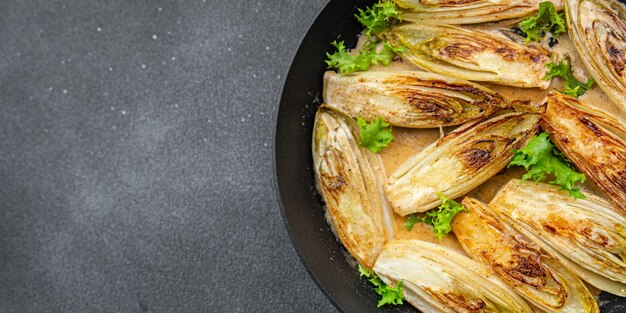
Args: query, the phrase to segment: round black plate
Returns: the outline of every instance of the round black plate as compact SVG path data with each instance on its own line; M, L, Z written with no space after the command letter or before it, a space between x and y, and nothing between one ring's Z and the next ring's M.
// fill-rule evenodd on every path
M310 275L324 293L339 310L345 312L416 312L410 305L376 308L377 296L365 280L359 277L357 270L349 264L345 255L345 249L338 243L325 220L322 201L315 188L311 146L311 138L315 112L321 100L322 90L322 77L326 69L324 61L326 52L334 50L329 44L334 40L345 40L346 46L353 46L362 27L353 17L357 9L371 5L374 1L335 0L329 3L318 17L304 38L293 61L284 87L277 119L275 161L277 187L282 205L283 216L294 245ZM625 299L603 293L601 297L602 312L624 312Z

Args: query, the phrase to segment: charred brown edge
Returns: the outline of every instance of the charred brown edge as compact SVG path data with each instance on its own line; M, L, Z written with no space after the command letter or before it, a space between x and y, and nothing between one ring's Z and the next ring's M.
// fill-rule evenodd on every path
M481 299L471 299L457 292L445 291L437 291L427 287L423 290L436 299L441 303L449 307L456 308L462 308L470 312L481 312L486 306L485 301Z
M540 114L538 113L527 112L521 113L515 113L509 114L505 117L501 116L495 116L497 117L490 116L483 119L470 122L468 122L473 124L464 125L462 129L457 129L444 136L438 140L436 145L439 146L446 142L451 140L457 137L460 137L471 131L472 132L480 133L487 129L494 127L494 125L505 123L512 119L519 119L523 120L526 115L533 114ZM530 132L535 133L538 128L537 124L534 128L526 132L526 133ZM519 149L521 144L522 143L517 142L513 148L515 149Z
M481 97L483 98L472 101L459 100L459 102L467 103L468 106L475 106L481 110L475 114L470 115L465 111L458 111L439 104L445 102L450 98L444 96L438 97L430 93L415 91L404 91L400 90L395 93L407 100L409 104L417 109L431 114L435 118L443 122L441 126L450 126L457 125L464 122L491 114L495 110L506 106L506 100L497 92L486 89L484 90L478 87L468 84L452 83L441 80L422 80L409 76L398 77L388 78L383 82L393 84L426 87L455 91Z
M545 114L540 121L543 129L551 134L552 140L559 150L563 152L572 162L581 171L602 190L615 205L622 210L621 214L626 216L626 179L617 179L612 176L605 174L609 171L615 172L621 176L626 176L626 171L615 168L616 164L590 164L590 162L581 162L582 157L566 144L570 141L567 137L567 133L561 132L552 124ZM554 93L549 96L554 100L549 105L556 106L560 116L566 114L572 116L572 119L594 134L597 139L604 145L607 138L614 142L613 138L592 121L593 115L575 108L564 102L566 99L580 103L577 99L557 93Z
M511 259L509 262L514 267L506 267L506 264L488 263L487 251L482 251L478 252L481 261L493 268L494 272L499 273L502 279L508 282L515 287L525 284L529 285L535 288L543 288L546 284L546 277L550 277L552 281L557 282L559 286L558 301L556 308L562 307L567 300L568 295L566 291L566 286L558 282L557 278L547 266L544 261L545 258L553 258L540 248L529 245L526 241L520 241L517 236L512 236L509 231L517 232L511 226L507 226L496 214L484 209L487 205L473 198L465 197L462 203L471 210L471 214L475 214L476 218L483 220L488 225L501 233L503 237L508 238L514 244L513 249L517 251L526 250L533 253L535 259L530 259L521 255L515 255L518 262L514 263ZM541 284L534 284L523 277L519 277L518 273L527 276L540 278ZM531 240L520 234L527 241Z
M346 179L340 173L347 174L341 165L339 168L340 175L336 176L322 171L316 168L316 176L320 186L320 190L327 208L332 215L337 213L337 209L335 205L339 200L338 195L348 187ZM376 260L368 257L370 252L361 255L354 253L356 245L353 240L348 240L351 238L346 231L344 223L338 222L333 218L334 227L338 234L338 239L341 243L360 263L368 268L372 268ZM338 119L346 118L344 115L323 104L318 110L329 114ZM334 157L344 159L344 154L332 147L331 150L327 149L322 153L321 157L325 159L329 157L328 153L335 153ZM351 135L355 135L352 131ZM339 164L343 164L341 161Z
M435 46L431 48L449 57L459 57L467 62L476 64L476 62L468 58L473 51L491 51L501 56L506 61L512 62L516 60L528 60L536 64L550 60L550 52L541 48L533 48L523 45L518 44L513 41L503 39L487 33L473 30L461 29L454 26L447 27L457 31L452 34L455 36L461 36L467 39L468 44L452 44L441 47ZM442 37L436 36L422 42L429 45L436 44L436 39ZM480 40L473 34L478 33L484 34L484 36L478 36Z

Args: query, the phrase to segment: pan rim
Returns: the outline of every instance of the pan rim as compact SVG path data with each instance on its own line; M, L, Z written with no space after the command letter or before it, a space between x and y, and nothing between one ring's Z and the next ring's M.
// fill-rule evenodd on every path
M293 79L294 73L294 63L303 52L303 46L312 36L312 30L316 29L329 16L337 15L331 13L343 0L331 0L326 3L304 35L302 36L295 54L293 54L289 63L289 70L283 82L278 103L279 107L274 116L273 133L274 136L272 152L272 162L275 193L281 213L282 219L294 249L307 272L324 295L333 305L339 312L348 312L349 305L339 301L335 298L332 291L327 288L328 287L319 277L319 273L315 271L310 263L312 261L306 257L300 244L294 233L294 226L290 222L284 198L285 192L281 185L291 183L302 183L300 182L284 182L281 184L280 163L279 158L281 143L281 124L285 124L281 117L282 113L286 105L288 93L288 83ZM608 304L610 306L604 308L611 312L615 305L620 306L626 304L626 298L621 298L602 292L599 296L598 301L601 307ZM363 7L365 3L373 3L374 0L353 1L350 7ZM385 308L381 308L380 312L392 311ZM356 289L354 299L358 298ZM626 0L617 0L625 4ZM616 301L618 303L606 303ZM302 107L306 104L302 102ZM397 310L393 308L394 313ZM323 223L327 223L324 219ZM602 299L607 297L610 299Z

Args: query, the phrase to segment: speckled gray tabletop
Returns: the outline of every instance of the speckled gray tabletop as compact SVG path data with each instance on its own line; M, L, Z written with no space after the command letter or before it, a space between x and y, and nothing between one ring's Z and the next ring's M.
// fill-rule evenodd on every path
M282 83L300 41L326 0L246 1L187 0L183 1L112 0L102 1L68 0L0 1L0 312L334 312L334 308L313 283L300 262L284 228L274 189L272 159L274 121Z

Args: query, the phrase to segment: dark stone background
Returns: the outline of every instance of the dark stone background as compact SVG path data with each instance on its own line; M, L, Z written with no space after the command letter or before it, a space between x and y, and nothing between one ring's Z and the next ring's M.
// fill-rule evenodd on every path
M335 311L309 277L290 242L280 214L273 183L272 153L275 118L280 91L290 62L307 29L326 2L322 0L263 0L243 1L192 0L180 1L117 0L98 1L72 0L0 0L0 312L331 312Z

